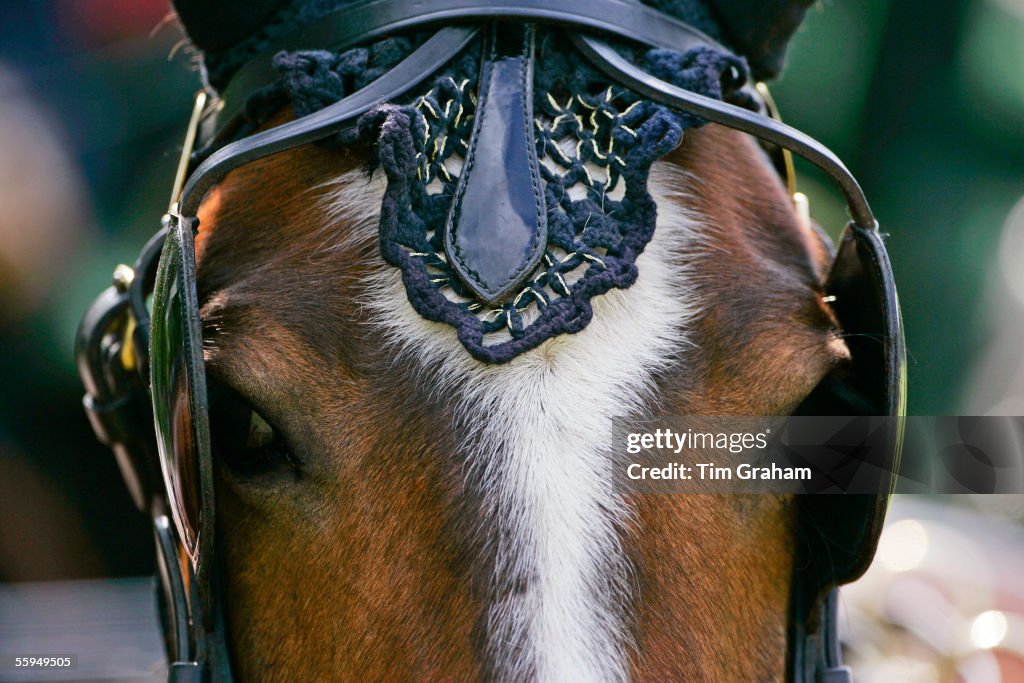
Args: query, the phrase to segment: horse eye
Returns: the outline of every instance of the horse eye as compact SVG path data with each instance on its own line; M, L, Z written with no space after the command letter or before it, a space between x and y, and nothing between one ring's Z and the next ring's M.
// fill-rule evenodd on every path
M236 392L225 386L211 383L210 394L210 432L214 458L239 473L256 474L282 467L293 467L295 463L290 451L274 427L244 399Z
M262 448L271 444L276 440L276 432L258 412L253 409L250 413L250 421L248 437L245 446L246 450L253 450Z

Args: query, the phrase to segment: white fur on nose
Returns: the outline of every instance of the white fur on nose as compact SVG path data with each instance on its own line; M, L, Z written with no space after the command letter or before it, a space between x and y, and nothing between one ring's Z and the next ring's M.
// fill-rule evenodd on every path
M630 571L620 540L631 514L612 489L611 418L644 413L654 397L656 375L686 354L687 324L696 311L686 253L692 254L702 228L698 220L670 198L686 191L686 174L664 163L653 167L649 187L661 210L654 238L638 260L639 278L629 290L613 290L593 300L593 321L580 334L559 336L501 366L486 365L471 358L451 327L422 319L410 306L397 269L382 266L368 282L365 302L382 337L397 353L414 357L426 381L458 402L454 409L464 441L457 455L475 482L482 482L481 518L473 533L497 547L495 586L510 582L518 587L487 607L487 666L499 680L556 682L621 681L629 679L629 639L625 625ZM372 238L383 185L340 178L329 198L328 214L332 221L344 220L352 241Z

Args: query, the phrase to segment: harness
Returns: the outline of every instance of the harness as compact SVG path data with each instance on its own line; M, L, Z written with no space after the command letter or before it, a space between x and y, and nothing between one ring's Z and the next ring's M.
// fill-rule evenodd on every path
M214 107L201 92L196 99L168 213L132 268L122 266L82 319L75 348L85 390L84 405L99 439L112 448L137 506L153 520L163 626L171 681L231 681L215 549L213 474L193 241L201 199L234 168L306 144L344 144L372 132L381 149L407 160L387 167L389 186L381 216L381 249L386 261L402 270L410 300L422 316L453 325L467 351L484 363L508 362L554 335L581 331L591 319L590 299L614 287L627 287L637 275L634 262L654 227L654 202L645 194L646 167L677 144L684 128L712 121L750 134L773 147L789 181L792 151L824 170L842 189L851 218L839 241L825 287L853 357L850 379L857 401L830 398L820 409L835 415L904 415L905 406L905 350L892 272L875 218L856 180L830 150L772 117L768 92L749 82L743 62L700 30L632 0L529 0L513 3L478 0L369 0L337 10L281 39L238 70ZM858 577L872 560L892 483L884 478L876 495L800 496L799 568L794 572L787 665L790 682L838 683L853 680L840 658L836 618L836 587ZM254 133L254 109L280 110L282 51L305 51L295 57L313 72L349 49L396 35L411 36L404 50L373 79L334 101L293 101L297 119ZM535 56L543 39L555 39L606 86L562 103L535 90ZM887 435L894 472L903 433L895 427ZM629 225L617 221L617 207L637 214ZM583 185L584 199L568 198L569 186ZM561 153L564 158L557 174L545 162ZM566 137L576 140L575 157L563 150ZM387 105L403 99L416 103L401 110ZM457 174L448 167L453 156L464 162ZM621 200L612 198L618 181L626 186ZM618 203L598 210L595 198ZM457 80L469 67L475 75Z

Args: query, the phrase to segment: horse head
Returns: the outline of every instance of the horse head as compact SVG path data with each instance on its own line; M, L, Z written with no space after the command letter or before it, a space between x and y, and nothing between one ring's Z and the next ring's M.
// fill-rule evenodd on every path
M509 680L802 680L818 663L795 652L793 641L821 631L815 606L823 591L860 570L871 547L801 596L793 577L806 561L799 528L807 514L791 495L626 495L612 486L620 456L610 438L612 418L663 415L783 415L811 410L833 386L856 381L858 350L833 304L833 246L795 206L771 151L741 129L785 144L790 130L766 120L746 75L774 76L807 2L650 4L713 33L746 61L709 39L685 55L663 49L626 54L583 31L616 31L553 1L512 6L510 24L397 43L373 32L410 18L381 0L365 34L386 41L367 51L279 53L264 89L240 105L232 79L258 73L231 56L242 45L260 59L291 21L315 33L323 18L338 31L366 15L335 17L315 3L175 3L187 30L206 55L209 80L225 94L221 113L198 106L200 147L169 224L173 239L155 284L152 395L161 394L161 345L176 309L164 303L192 281L198 357L182 364L192 383L186 411L156 407L158 432L184 428L160 415L186 415L185 436L162 435L164 475L183 464L168 457L207 432L186 423L208 413L209 473L195 472L177 518L186 553L165 562L165 573L185 572L191 618L222 639L205 649L242 679ZM434 41L443 58L403 106L367 106L330 130L306 124L355 100L364 84L354 68L398 71L427 54ZM564 77L585 54L595 66L574 81ZM597 8L637 14L643 6L612 0ZM862 250L876 227L871 219L852 240ZM470 3L442 2L463 23ZM637 62L658 77L650 87L635 73ZM649 29L636 21L620 34L635 39ZM586 93L557 90L586 80ZM508 131L528 131L524 147Z
M741 134L711 126L690 133L680 148L652 171L651 187L660 207L656 234L636 263L641 275L629 290L610 292L594 302L594 320L578 334L556 338L504 366L486 366L468 357L451 328L422 319L409 305L398 272L378 256L377 215L382 193L381 180L365 172L365 155L306 148L240 169L210 194L200 214L197 254L208 374L245 409L241 424L210 413L214 444L225 429L216 491L232 641L247 655L241 665L279 670L297 661L315 671L375 672L382 677L437 679L457 661L465 672L476 670L472 644L482 641L504 667L518 661L568 674L591 665L627 667L626 642L639 645L638 671L689 677L707 668L715 652L730 653L718 680L760 675L783 665L794 518L788 499L675 496L617 502L611 490L610 419L625 413L770 415L790 413L824 376L848 360L848 351L822 295L826 255L817 238L799 225L778 180L759 149ZM413 643L396 651L377 643Z

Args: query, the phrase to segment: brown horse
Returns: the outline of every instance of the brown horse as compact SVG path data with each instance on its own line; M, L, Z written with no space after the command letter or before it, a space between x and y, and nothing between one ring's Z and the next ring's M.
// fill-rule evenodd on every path
M377 228L385 184L382 172L369 173L370 148L304 146L237 168L205 196L195 240L198 294L212 410L220 587L233 672L240 680L777 681L786 677L798 519L793 498L780 496L621 495L611 484L618 460L609 425L617 415L789 415L827 377L852 359L824 289L831 254L807 221L798 218L786 189L766 152L748 135L712 124L686 131L682 145L653 166L648 187L658 206L657 230L638 260L638 281L593 299L594 318L582 332L555 337L505 364L485 364L465 353L452 327L420 317L404 292L401 273L381 258ZM735 45L764 73L775 71L806 2L714 3ZM178 2L186 28L201 47L215 48L223 15ZM264 1L237 16L241 28L266 17ZM263 125L271 129L294 117L288 109Z
M305 148L238 170L204 202L196 250L209 373L240 394L279 431L302 464L253 475L230 464L218 468L219 527L227 572L226 605L235 665L243 680L276 680L287 670L298 680L316 680L326 672L345 680L471 680L490 667L500 679L579 680L778 680L783 676L794 517L788 500L774 497L674 496L616 500L610 489L610 417L623 414L787 414L849 354L821 294L827 256L816 238L800 227L778 177L757 145L741 134L711 125L688 134L682 147L657 168L651 183L661 208L656 236L638 262L642 275L634 287L598 299L593 324L577 335L554 339L510 366L487 367L466 356L450 328L420 319L406 300L396 271L382 262L376 247L380 181L364 173L365 154Z

